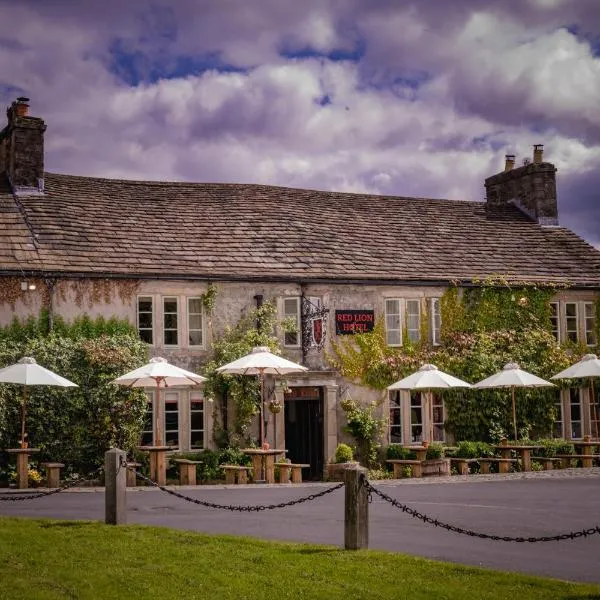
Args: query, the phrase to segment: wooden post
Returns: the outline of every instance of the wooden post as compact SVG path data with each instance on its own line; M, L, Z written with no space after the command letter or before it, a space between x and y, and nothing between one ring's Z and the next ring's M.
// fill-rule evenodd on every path
M118 449L111 449L105 453L105 523L116 525L127 523L126 504L126 453Z
M357 466L354 468L350 468L344 471L345 493L345 518L344 539L345 549L349 550L368 549L368 496L365 484L367 477L367 469L363 467Z

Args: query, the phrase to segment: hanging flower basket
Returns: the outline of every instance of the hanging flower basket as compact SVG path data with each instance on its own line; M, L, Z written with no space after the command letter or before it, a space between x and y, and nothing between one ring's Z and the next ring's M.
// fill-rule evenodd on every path
M277 414L281 412L282 408L282 403L278 400L273 400L269 402L268 407L269 411L273 414Z

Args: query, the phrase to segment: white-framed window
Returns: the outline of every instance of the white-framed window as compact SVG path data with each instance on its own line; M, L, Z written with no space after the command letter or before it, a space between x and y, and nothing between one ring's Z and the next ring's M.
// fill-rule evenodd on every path
M578 306L576 302L567 302L564 304L565 308L565 329L566 339L575 342L579 342L578 313Z
M289 347L299 347L301 338L301 314L300 312L301 302L301 297L286 297L284 300L284 320L295 323L295 331L285 332L284 335L284 346Z
M550 316L551 332L559 343L561 342L560 327L560 319L559 302L550 302Z
M433 441L438 442L445 442L444 414L444 405L442 397L434 393L431 400L432 402L432 419Z
M390 346L402 346L402 332L401 309L401 303L400 299L386 299L385 304L386 343Z
M153 328L153 296L138 296L137 301L137 326L139 335L141 340L151 345L154 343Z
M179 392L165 392L164 396L165 404L164 417L165 415L165 445L176 447L179 445Z
M411 393L410 416L410 424L411 442L423 442L423 419L422 396L421 392Z
M188 343L189 347L204 347L203 316L203 305L201 297L191 297L187 299L187 306L188 312L187 316L188 328Z
M431 321L430 323L431 341L432 345L440 345L441 341L441 323L440 298L430 298L430 317Z
M408 338L413 342L418 342L420 339L420 300L406 300L406 322Z
M202 395L198 392L190 392L190 448L204 448L204 403Z
M583 315L584 319L584 325L585 341L588 346L594 346L597 344L596 333L596 319L594 302L585 302Z
M179 346L179 304L178 297L172 296L174 297L163 297L163 338L165 346Z
M581 439L583 436L583 425L582 421L583 415L580 388L569 388L570 404L571 439Z
M403 443L402 428L401 394L399 390L395 390L390 393L389 416L389 435L390 443Z
M552 428L552 438L564 438L564 425L563 408L562 399L560 393L558 393L554 406L555 419Z
M146 392L147 399L146 412L145 412L143 429L141 439L141 446L153 445L154 413L153 409L154 405L154 392Z

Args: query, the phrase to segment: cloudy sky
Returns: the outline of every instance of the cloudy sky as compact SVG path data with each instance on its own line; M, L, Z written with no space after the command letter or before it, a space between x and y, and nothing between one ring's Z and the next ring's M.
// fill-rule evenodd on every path
M346 191L473 200L484 199L483 179L503 168L504 153L516 153L518 162L530 157L533 143L545 144L545 158L557 165L560 221L600 248L600 12L597 0L172 0L0 0L0 103L7 106L18 94L31 97L31 114L46 119L46 170L56 172L121 178L260 183Z

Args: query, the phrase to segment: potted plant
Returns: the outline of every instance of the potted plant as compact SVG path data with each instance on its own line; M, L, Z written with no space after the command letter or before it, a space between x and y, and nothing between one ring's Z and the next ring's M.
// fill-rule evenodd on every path
M334 462L327 464L327 479L331 481L343 481L344 477L344 473L348 468L352 468L359 463L353 460L354 456L353 449L348 445L344 443L339 443L336 449L334 457Z

